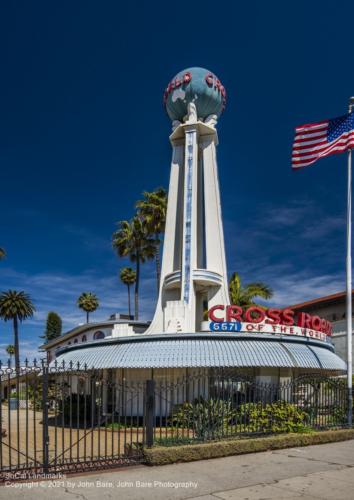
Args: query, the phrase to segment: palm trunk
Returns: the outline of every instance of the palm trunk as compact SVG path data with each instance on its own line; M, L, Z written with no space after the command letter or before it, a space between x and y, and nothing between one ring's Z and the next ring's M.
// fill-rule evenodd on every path
M130 284L127 285L128 293L128 312L130 318L131 316L131 307L130 292Z
M89 323L89 313L90 312L86 311L86 323Z
M159 235L157 232L155 235L156 239L158 242L156 246L156 251L155 258L156 268L157 288L157 293L159 293L160 281L160 276L161 272L160 265L160 248Z
M136 272L135 291L135 310L134 319L137 320L139 319L139 296L138 298L139 293L139 289L140 271L140 256L138 252L137 251L136 258Z
M21 372L20 371L20 365L19 348L19 344L18 325L18 320L16 315L13 319L14 335L15 358L15 368L17 373Z

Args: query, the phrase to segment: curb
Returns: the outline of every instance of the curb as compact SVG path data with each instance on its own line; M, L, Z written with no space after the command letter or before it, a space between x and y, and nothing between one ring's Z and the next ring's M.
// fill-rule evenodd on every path
M214 442L167 447L153 447L149 449L144 449L144 460L146 464L151 466L164 465L182 462L187 462L258 452L288 448L331 443L354 439L354 429L343 429L339 430L323 431L306 434L301 434L291 433L291 434L245 439L237 439Z

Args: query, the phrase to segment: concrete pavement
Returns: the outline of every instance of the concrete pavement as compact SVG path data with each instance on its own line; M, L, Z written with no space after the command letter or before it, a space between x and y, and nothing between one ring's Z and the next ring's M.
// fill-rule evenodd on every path
M111 499L138 500L142 499L165 500L196 499L200 500L233 499L244 500L267 499L317 499L354 500L354 441L337 443L275 451L158 467L139 466L108 472L101 472L83 476L70 477L56 482L22 483L0 487L0 499L18 499L23 496L28 500L39 500L49 497L53 500L86 499Z

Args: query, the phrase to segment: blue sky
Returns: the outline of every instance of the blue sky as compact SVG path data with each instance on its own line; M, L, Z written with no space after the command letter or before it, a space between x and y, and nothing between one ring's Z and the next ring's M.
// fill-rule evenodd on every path
M7 2L1 8L0 152L1 172L0 195L0 245L6 248L8 255L0 264L0 291L12 288L29 291L37 307L36 316L20 328L22 355L34 356L48 310L60 312L68 329L85 320L75 303L80 292L90 290L98 295L102 306L92 317L100 321L114 311L126 312L126 289L118 282L118 270L128 262L117 259L111 248L111 235L118 220L129 218L142 191L168 185L171 151L169 143L170 123L162 106L162 93L169 80L182 68L201 65L218 74L228 93L228 104L218 126L220 141L218 159L229 271L238 270L244 281L264 280L275 289L274 304L285 305L342 290L345 286L345 261L346 155L327 158L300 172L290 171L290 153L295 125L345 114L349 95L354 94L353 25L354 6L352 2L307 1L287 2L221 2L205 0L186 4L138 1L126 2ZM151 264L143 267L141 304L142 316L150 319L155 303L155 281ZM5 358L4 347L12 341L11 325L0 322L0 358Z

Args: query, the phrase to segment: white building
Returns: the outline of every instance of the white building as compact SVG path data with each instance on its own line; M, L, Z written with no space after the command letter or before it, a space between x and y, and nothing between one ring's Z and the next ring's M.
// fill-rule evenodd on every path
M208 371L216 368L243 371L258 380L274 383L285 381L306 373L339 374L346 370L346 365L334 352L328 333L328 325L316 316L302 324L303 316L275 309L266 316L262 310L243 311L236 307L230 310L217 163L217 122L225 106L226 92L219 79L210 71L200 68L191 68L177 74L167 86L164 96L165 106L172 123L171 145L172 157L160 290L154 318L145 332L137 331L145 326L132 323L81 327L66 335L64 348L54 351L60 344L50 345L51 355L56 354L55 363L67 365L80 363L90 368L107 369L114 380L144 381L148 378L173 380L196 371ZM108 332L112 333L103 339L94 340L96 331ZM207 310L212 322L205 322ZM81 342L84 334L87 341Z

